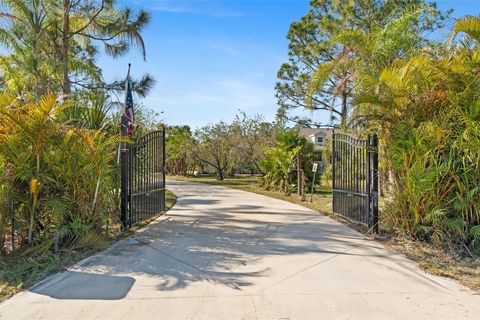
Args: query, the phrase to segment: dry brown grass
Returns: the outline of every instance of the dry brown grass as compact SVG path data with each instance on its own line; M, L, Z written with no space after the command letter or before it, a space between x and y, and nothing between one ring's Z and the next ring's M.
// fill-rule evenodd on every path
M464 253L461 248L449 247L443 247L429 243L399 238L386 238L383 242L387 247L403 254L410 259L417 262L420 268L431 274L450 278L475 291L480 294L480 259L478 256L473 258Z

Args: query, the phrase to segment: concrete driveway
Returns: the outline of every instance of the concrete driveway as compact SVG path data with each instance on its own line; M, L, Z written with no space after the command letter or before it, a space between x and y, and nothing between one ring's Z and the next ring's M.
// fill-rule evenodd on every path
M65 272L55 275L0 305L0 319L369 319L480 319L480 297L450 280L426 274L405 257L385 250L378 242L364 240L362 235L322 215L299 206L259 195L218 187L188 183L172 182L168 185L179 197L177 205L165 216L138 232L135 236L116 244L104 252L86 259Z

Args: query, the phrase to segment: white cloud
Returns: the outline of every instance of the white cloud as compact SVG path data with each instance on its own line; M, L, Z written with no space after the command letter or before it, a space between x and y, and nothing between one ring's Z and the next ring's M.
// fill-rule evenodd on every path
M273 93L271 88L260 87L253 82L246 79L245 80L233 79L225 79L217 82L218 88L219 86L224 96L228 97L228 101L236 107L242 109L250 109L267 105L273 98Z
M246 75L238 75L238 77L228 77L206 78L201 82L192 82L183 84L181 89L178 87L159 88L157 95L145 98L145 105L149 106L158 112L165 111L165 119L168 123L175 124L183 124L187 123L196 126L201 126L210 123L215 123L221 120L231 121L240 110L245 111L250 114L264 114L266 118L272 120L276 111L276 105L273 91L271 85L257 82L254 78L259 75L253 73Z
M164 105L173 106L177 106L181 105L181 104L178 99L179 98L171 98L164 96L153 95L146 96L148 97L143 100L153 104L154 105L158 105L162 106Z
M190 100L200 102L221 103L225 103L225 100L220 97L204 95L191 95L190 98Z

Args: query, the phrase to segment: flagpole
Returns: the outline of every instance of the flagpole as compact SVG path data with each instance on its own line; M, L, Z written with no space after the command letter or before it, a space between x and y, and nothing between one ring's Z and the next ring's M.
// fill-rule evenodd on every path
M122 227L124 230L128 228L130 223L128 217L128 202L127 198L128 190L127 191L128 185L127 178L128 170L127 166L128 158L128 151L127 146L125 142L121 142L120 155L121 177L121 217ZM124 111L121 116L121 123L120 134L122 139L125 139L128 135L129 118L127 116L125 111L127 103L128 89L130 78L130 73L131 65L129 62L128 67L128 72L126 81L125 85L126 95L125 93Z
M127 81L127 82L130 81L130 77L131 63L129 63L128 66Z
M118 146L117 159L117 165L120 164L121 159L121 155L122 143L121 141ZM121 136L123 136L122 134L123 126L122 122L124 113L125 113L125 105L126 101L124 101L123 111L121 113ZM131 63L129 63L128 66L128 70L127 74L126 83L127 84L130 79ZM125 90L126 92L127 88L125 85Z

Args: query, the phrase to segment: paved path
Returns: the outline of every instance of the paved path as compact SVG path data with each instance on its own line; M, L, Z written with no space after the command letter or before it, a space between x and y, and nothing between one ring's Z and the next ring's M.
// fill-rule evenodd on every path
M0 319L369 319L480 319L480 297L450 280L425 274L403 256L389 252L376 242L364 240L360 234L324 216L299 206L262 196L230 189L196 184L173 182L168 186L179 196L178 204L164 217L138 232L134 237L120 242L106 251L85 260L63 273L54 276L0 305Z

